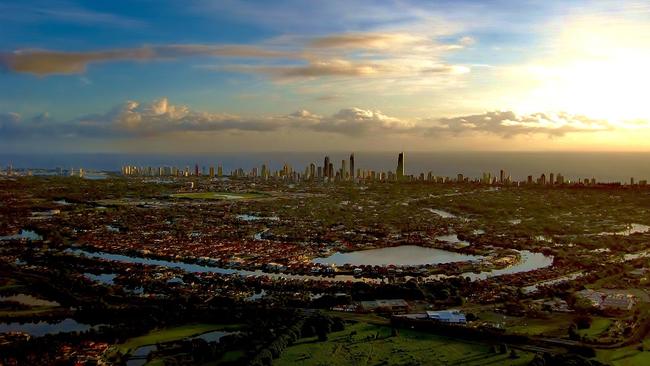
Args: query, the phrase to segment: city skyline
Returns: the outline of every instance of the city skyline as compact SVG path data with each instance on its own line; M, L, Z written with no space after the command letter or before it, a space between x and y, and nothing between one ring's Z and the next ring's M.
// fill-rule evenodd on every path
M359 151L398 150L425 151L649 151L650 115L643 100L650 75L643 66L650 61L650 5L641 1L491 2L472 1L421 3L409 1L372 4L364 1L303 4L292 1L273 2L159 2L156 7L129 6L119 1L103 4L74 1L48 2L33 0L14 4L0 4L3 35L0 45L0 82L5 88L0 89L0 152L173 152L354 150Z

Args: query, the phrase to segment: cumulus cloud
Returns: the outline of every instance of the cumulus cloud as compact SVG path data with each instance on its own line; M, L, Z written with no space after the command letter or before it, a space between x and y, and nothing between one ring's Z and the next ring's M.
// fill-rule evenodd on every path
M610 122L604 120L594 119L583 116L564 113L549 114L543 113L536 113L522 116L510 111L497 111L459 117L437 119L433 121L433 125L428 129L429 133L447 132L457 134L476 132L489 133L508 138L518 135L539 133L551 136L562 136L568 133L608 131L614 128Z
M349 136L391 135L412 136L453 136L473 134L489 134L507 138L519 135L543 134L550 136L562 136L569 133L585 133L614 130L615 126L607 121L563 113L552 114L538 113L526 115L518 115L510 110L447 118L425 118L410 120L389 116L380 111L357 108L345 108L331 115L323 116L302 109L290 114L252 118L226 114L195 111L186 106L171 104L166 97L151 103L129 101L102 114L90 115L67 121L56 121L45 114L27 120L14 113L0 114L0 139L10 139L18 137L88 137L92 138L143 137L193 132L214 132L233 131L267 133L280 130L295 130L337 134ZM616 124L621 128L650 128L648 121L633 121L628 124Z

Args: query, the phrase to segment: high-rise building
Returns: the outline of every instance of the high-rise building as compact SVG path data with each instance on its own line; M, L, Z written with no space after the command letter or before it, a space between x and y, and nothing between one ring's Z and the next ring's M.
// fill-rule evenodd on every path
M324 171L324 177L331 178L330 167L330 160L329 156L325 156L324 161L323 169Z
M341 180L346 180L349 173L348 173L346 161L344 158L341 163L341 170L340 174L341 176Z
M214 178L215 174L215 171L214 166L210 166L209 169L209 176L210 178Z
M350 166L350 180L354 181L355 177L355 161L354 154L353 152L350 156L349 160Z
M550 173L549 178L549 183L550 185L554 185L555 184L555 180L554 173Z
M200 174L199 169L199 165L197 164L195 164L194 174L195 176L199 176Z
M222 165L218 165L217 169L217 173L218 177L222 177L223 175L223 169Z
M405 174L405 168L404 153L400 151L398 158L398 163L396 172L397 180L401 180L404 178Z
M505 177L505 172L502 168L500 171L499 179L499 183L502 184L504 183Z
M309 168L309 175L308 179L310 180L314 180L316 176L316 166L314 163L310 163Z

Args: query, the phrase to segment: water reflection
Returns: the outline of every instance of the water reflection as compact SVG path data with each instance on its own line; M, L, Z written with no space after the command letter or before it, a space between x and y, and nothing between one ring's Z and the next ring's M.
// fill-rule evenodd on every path
M456 218L457 216L449 212L437 209L426 208L425 210L426 210L439 216L442 218Z
M316 258L312 262L317 264L336 265L341 266L345 264L356 265L385 265L410 266L432 264L439 264L455 262L480 260L483 257L457 253L433 248L429 248L411 245L367 250L344 253L338 252L328 257L322 258Z
M61 306L58 302L41 299L30 295L24 294L15 294L17 295L5 296L0 296L0 301L8 301L15 302L30 306Z
M18 240L22 239L34 241L41 240L43 239L42 236L33 231L29 230L25 230L21 229L21 231L17 234L5 236L0 236L0 240Z
M182 262L177 262L116 254L101 252L90 252L80 249L67 249L66 252L77 255L84 255L90 258L95 258L125 263L129 263L150 265L181 269L187 272L196 273L215 273L227 275L235 274L245 276L266 276L270 278L281 279L306 280L335 281L370 282L378 282L378 280L373 280L361 278L357 278L351 275L338 275L327 277L312 275L302 275L269 273L258 270L253 271L247 270L239 270L199 264ZM469 277L473 280L480 279L502 275L529 271L551 266L553 262L553 257L538 253L530 252L524 250L519 252L521 256L521 261L514 265L501 269L490 271L482 272L478 274L468 272L460 275L464 277ZM449 276L443 275L434 275L426 278L430 279L444 278ZM441 251L447 253L452 253L450 252ZM463 255L457 253L452 254Z
M43 336L49 334L53 334L71 332L81 332L89 330L91 326L86 324L78 323L73 319L69 318L59 322L49 323L44 321L28 323L24 323L22 324L17 322L11 323L0 323L0 333L17 332L23 332L35 337Z

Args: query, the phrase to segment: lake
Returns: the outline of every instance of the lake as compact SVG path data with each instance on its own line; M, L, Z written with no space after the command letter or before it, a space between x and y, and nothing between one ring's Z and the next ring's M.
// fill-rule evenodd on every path
M30 306L61 306L58 302L41 299L30 295L24 294L15 294L17 295L5 296L0 296L0 301L8 301L15 302Z
M15 332L23 332L35 337L43 336L48 334L52 334L72 332L80 332L89 330L91 326L86 324L78 323L73 319L69 318L58 322L50 323L44 321L28 323L20 323L16 322L12 323L0 323L0 333Z
M22 230L17 234L5 236L0 236L0 240L20 240L22 239L34 241L38 240L42 240L43 238L35 232L30 230Z
M314 259L312 262L318 264L343 266L344 264L357 265L380 265L413 266L431 264L441 264L454 262L471 261L475 261L483 258L479 256L467 255L433 248L429 248L411 245L366 250L344 253L338 252L327 257Z
M101 252L91 252L80 249L66 249L66 252L77 255L83 255L91 258L95 258L125 263L130 263L152 265L170 268L178 268L190 273L217 273L226 275L235 274L245 276L265 276L278 279L331 281L373 282L379 282L373 279L357 278L352 275L338 275L327 277L312 275L302 275L269 273L258 270L253 271L224 268L210 265L162 260ZM473 280L486 278L505 274L509 274L529 271L550 266L553 264L553 257L538 253L530 252L524 250L519 252L521 256L521 261L514 265L498 270L482 272L478 274L470 272L461 274L464 277L469 277ZM433 279L447 277L446 275L434 275L426 278Z

